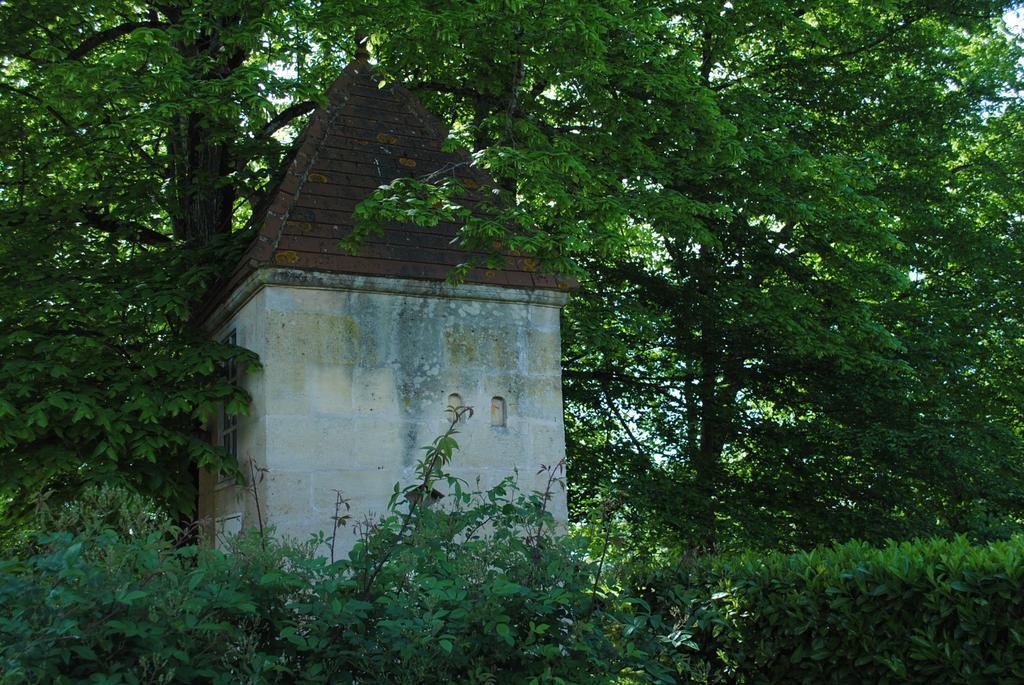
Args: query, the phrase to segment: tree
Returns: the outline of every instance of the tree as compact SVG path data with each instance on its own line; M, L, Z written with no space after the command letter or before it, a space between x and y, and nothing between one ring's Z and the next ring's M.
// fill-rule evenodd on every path
M822 2L492 4L483 13L456 3L409 3L400 28L374 35L379 56L450 120L499 181L503 199L484 238L544 256L551 265L581 264L583 289L568 311L567 395L576 513L614 492L637 545L801 545L856 536L879 538L960 531L997 536L1021 519L1019 406L1020 186L1005 163L1016 158L1021 46L999 20L1010 2ZM426 60L422 46L436 37L442 42ZM511 227L503 237L493 234L495 224Z
M638 530L685 545L748 544L792 546L852 537L879 538L960 531L994 534L993 526L1020 520L1021 435L1019 431L1020 277L1020 190L1005 163L1017 157L1020 43L998 26L1002 7L992 3L824 3L762 3L680 12L677 39L698 46L700 78L727 120L735 123L735 158L723 164L661 176L662 183L714 209L697 218L697 233L669 214L648 221L662 246L645 259L593 264L595 298L577 300L569 373L578 479L599 492L610 472L629 496L626 512Z
M367 34L382 73L405 81L496 177L490 221L467 220L466 244L529 252L548 268L575 272L583 286L568 312L566 376L575 507L581 517L588 501L613 494L636 543L799 545L834 538L985 529L1021 514L1020 356L1020 187L1006 167L1019 159L1018 41L1000 29L998 18L1010 3L978 0L699 2L443 0L315 5L298 0L143 3L106 1L80 6L23 3L6 9L0 100L3 117L2 255L8 276L0 315L3 367L2 459L25 466L5 496L19 502L42 488L82 479L99 457L110 472L131 474L138 459L227 466L219 452L185 449L196 419L231 391L216 380L215 361L238 352L199 342L186 324L200 278L215 276L218 250L246 237L246 222L281 164L301 120L353 50L356 34ZM112 431L98 419L78 418L91 430L66 436L54 430L52 398L99 384L105 406L138 435L153 434L133 402L172 407L158 374L119 366L124 340L145 341L130 351L140 368L152 369L158 355L200 356L173 377L180 422L157 416L166 440L131 458L123 446L95 453ZM99 382L87 373L53 384L47 340L73 360L90 338L72 329L102 333L91 364L112 370ZM390 201L431 189L412 184L383 193L366 219L387 217ZM60 445L59 466L36 481L26 477L50 445ZM158 493L188 499L178 476L157 466ZM116 294L104 311L93 292Z
M456 122L506 190L504 218L518 247L545 254L557 265L567 254L584 264L583 291L570 308L567 383L576 515L583 516L587 502L617 492L637 543L799 545L858 536L874 538L957 531L996 534L1021 518L1019 386L1013 366L1019 358L1019 186L1002 158L1019 155L1012 123L1018 103L1020 43L1000 26L1007 3L703 2L552 6L527 3L476 15L457 4L430 3L409 11L419 20L380 40L380 53ZM464 27L439 60L424 60L418 45L450 24Z
M314 8L302 2L141 2L102 0L95 2L18 2L0 8L6 30L0 42L0 174L0 261L0 455L6 474L0 495L4 524L15 525L38 498L52 491L64 497L88 481L121 479L183 513L193 509L195 466L233 473L235 465L199 434L199 425L223 401L236 413L245 410L245 395L222 380L217 365L232 355L253 362L245 351L207 343L189 322L190 309L232 258L232 232L242 228L289 147L274 136L311 109L346 56L318 46L352 44L348 7Z

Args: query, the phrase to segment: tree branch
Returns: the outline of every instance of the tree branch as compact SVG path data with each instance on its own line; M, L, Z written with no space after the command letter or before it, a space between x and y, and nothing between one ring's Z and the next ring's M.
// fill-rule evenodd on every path
M308 114L316 109L317 105L316 101L304 101L290 106L273 117L259 132L252 141L253 146L268 140L272 135L295 119ZM235 171L240 171L249 161L249 157L238 160L235 166Z
M75 127L58 111L47 103L41 98L25 89L15 87L0 81L0 88L12 93L20 95L41 104L47 112L60 122L65 128L72 132L75 132Z
M602 387L606 407L613 413L615 419L623 430L636 450L638 454L650 458L650 452L633 432L625 418L612 398L607 388Z
M426 81L414 85L409 88L414 94L420 91L427 91L448 94L475 100L479 98L485 100L488 104L496 107L500 104L496 98L487 96L483 96L475 89L450 85L435 81Z
M129 22L101 31L89 37L76 48L69 52L66 57L67 60L78 60L101 45L113 41L130 33L140 28L167 28L167 24L159 21L147 20L148 21Z
M315 110L317 103L313 101L304 101L290 106L278 114L266 124L257 136L256 141L261 141L269 137L295 119L305 115Z
M102 213L94 209L83 208L81 214L88 223L94 227L110 234L121 236L133 243L149 245L157 245L169 243L173 240L165 235L135 222L122 222L112 218L109 214Z
M802 62L807 62L821 66L851 58L872 50L889 41L924 18L924 14L905 18L880 35L862 45L843 51L810 57L805 60L791 59L759 69L754 70L744 75L723 81L710 86L711 90L720 92L749 78L765 76L786 69Z

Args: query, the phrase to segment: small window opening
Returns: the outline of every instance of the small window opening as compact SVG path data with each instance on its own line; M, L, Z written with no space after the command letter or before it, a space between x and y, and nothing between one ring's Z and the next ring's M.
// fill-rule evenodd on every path
M453 422L457 419L461 419L459 410L464 407L463 401L460 395L456 393L451 393L448 398L446 413L446 417L448 421Z
M499 396L494 396L491 401L491 425L494 427L503 427L507 425L507 408L505 399Z

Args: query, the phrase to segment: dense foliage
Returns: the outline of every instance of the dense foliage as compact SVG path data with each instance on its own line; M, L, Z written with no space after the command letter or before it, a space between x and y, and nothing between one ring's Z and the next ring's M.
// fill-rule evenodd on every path
M1021 43L999 20L1011 2L777 2L736 3L496 3L488 13L460 3L408 3L402 27L373 34L380 62L458 126L455 134L493 171L504 194L506 241L564 267L567 260L581 267L582 291L568 309L566 370L572 475L578 517L595 501L614 499L636 544L797 546L835 539L971 532L983 536L1003 534L1022 517L1021 357L1022 245L1021 127Z
M654 606L690 636L691 668L709 674L709 682L738 683L1016 683L1024 679L1024 636L1019 629L1024 618L1024 539L1017 538L978 547L965 540L923 540L874 548L860 542L792 554L749 554L698 561L658 572L648 590Z
M1022 445L1019 425L1022 285L1021 179L1010 171L1021 160L1020 45L992 25L993 3L751 3L712 13L707 2L682 9L669 39L691 47L701 95L716 107L716 155L694 159L674 149L637 184L655 196L633 220L656 246L617 257L589 259L589 292L571 307L568 370L574 482L600 497L609 486L627 496L624 510L640 546L666 538L688 545L798 546L838 539L984 531L1020 520ZM697 130L689 139L696 152L709 138ZM645 95L661 104L660 90L651 83Z
M159 499L170 511L190 511L195 500L194 469L197 465L233 474L238 468L198 427L224 403L236 413L247 410L248 395L226 383L218 366L231 356L250 369L257 367L254 355L244 350L212 343L189 325L189 306L218 272L226 251L213 247L200 253L124 250L109 238L69 225L46 241L36 239L42 225L34 222L8 228L0 247L0 452L5 476L0 484L0 518L7 533L15 530L36 507L56 492L55 501L91 482L120 483Z
M1020 624L1024 617L1024 541L1018 538L976 547L962 539L895 544L880 549L857 543L794 554L708 557L667 565L637 583L633 598L611 588L610 572L591 560L582 540L553 536L541 497L519 493L508 483L486 493L463 493L450 509L414 508L415 524L405 528L402 511L366 530L352 557L335 563L309 553L330 540L318 539L301 546L252 536L233 539L227 553L175 543L179 533L143 499L112 488L92 488L77 502L50 510L39 523L56 532L41 535L18 556L0 562L0 683L434 683L438 682L637 683L1015 683L1024 678Z
M0 562L0 597L6 610L0 620L0 683L246 683L609 682L627 673L670 674L653 660L659 642L644 611L623 612L622 600L598 586L598 570L577 543L552 535L551 519L536 495L524 495L508 482L486 493L461 493L449 509L414 508L414 524L397 514L367 529L350 558L333 564L310 555L324 540L290 546L254 536L235 540L228 553L172 544L176 533L160 520L147 520L145 503L107 488L90 491L82 504L63 509L47 528L76 531L41 535L23 556Z
M199 426L219 401L228 400L232 412L244 409L244 396L224 382L216 364L240 351L206 343L190 323L190 312L232 256L227 234L249 219L240 202L256 203L256 188L279 166L282 147L271 135L309 103L278 119L274 98L322 92L325 79L340 68L340 61L311 56L310 24L329 30L332 21L300 3L63 2L4 3L0 18L0 210L0 461L8 475L0 486L0 523L11 531L40 497L66 498L86 482L121 480L157 497L175 512L194 513L194 469L200 465L230 472L234 465L203 441ZM301 77L287 77L281 68L302 62Z
M667 2L656 0L307 2L303 0L117 0L19 2L0 7L0 283L0 460L8 474L1 492L4 523L10 528L46 491L63 498L83 482L118 477L187 512L193 494L187 472L198 464L228 468L221 455L199 445L194 434L206 410L233 391L217 378L216 363L232 353L189 332L188 311L216 271L201 253L243 229L281 167L297 129L364 34L384 75L405 81L495 176L500 221L467 229L467 240L511 246L577 275L583 285L567 312L566 370L574 512L581 519L594 502L615 502L624 538L637 547L799 546L827 540L967 532L980 538L1004 536L1024 515L1021 424L1024 279L1021 238L1021 43L1001 22L1011 0L784 0Z

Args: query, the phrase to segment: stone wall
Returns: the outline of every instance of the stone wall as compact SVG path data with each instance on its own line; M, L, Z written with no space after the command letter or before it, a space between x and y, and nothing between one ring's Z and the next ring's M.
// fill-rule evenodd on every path
M345 276L266 268L253 275L211 318L211 332L220 339L234 330L238 344L259 353L263 369L246 375L243 383L253 398L250 414L239 425L239 458L247 472L249 460L265 472L259 491L264 517L281 534L303 539L319 530L330 531L337 489L350 501L352 518L383 513L395 482L410 484L423 448L448 427L448 402L459 399L475 413L459 423L458 451L450 471L473 484L492 485L517 471L524 490L543 488L540 464L557 464L564 456L560 355L560 308L565 299L564 293L469 285L452 286L421 281ZM219 533L256 525L254 497L228 481L205 487L203 511L217 521ZM564 522L566 514L564 491L558 490L551 510ZM337 547L343 554L354 540L351 525L340 534Z

